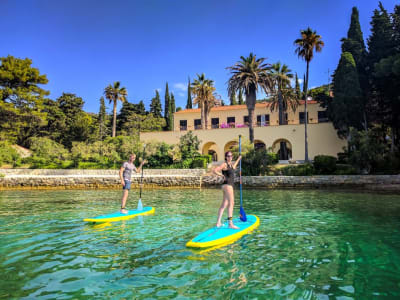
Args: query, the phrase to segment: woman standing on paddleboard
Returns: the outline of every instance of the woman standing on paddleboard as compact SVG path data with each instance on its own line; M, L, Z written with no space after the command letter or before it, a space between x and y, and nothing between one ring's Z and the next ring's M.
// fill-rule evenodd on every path
M128 212L125 207L128 196L129 191L131 187L131 175L134 170L137 173L139 173L142 167L145 163L146 162L144 159L138 168L136 168L136 167L133 162L134 162L136 158L136 154L131 154L128 161L123 163L123 164L120 169L119 174L121 182L123 189L123 194L121 202L121 213L128 213Z
M214 173L225 178L222 186L223 194L223 200L218 212L218 217L216 225L218 227L222 227L221 219L224 211L227 206L228 208L228 214L229 228L236 229L240 229L234 225L232 219L233 215L234 201L234 178L235 176L234 171L236 168L242 157L240 155L237 160L233 164L233 156L231 151L225 152L225 162L218 167L214 169Z

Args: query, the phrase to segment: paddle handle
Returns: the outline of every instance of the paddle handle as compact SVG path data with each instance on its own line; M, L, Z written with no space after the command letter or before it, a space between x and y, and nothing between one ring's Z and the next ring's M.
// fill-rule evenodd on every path
M243 199L242 190L242 161L240 158L239 165L239 175L240 191L240 206L242 206ZM239 135L239 157L241 154L241 135Z

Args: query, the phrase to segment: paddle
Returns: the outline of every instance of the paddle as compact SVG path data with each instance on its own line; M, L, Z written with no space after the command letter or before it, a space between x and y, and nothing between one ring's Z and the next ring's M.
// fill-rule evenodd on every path
M143 205L141 200L142 194L143 175L144 164L145 158L144 160L145 154L146 145L144 145L143 158L142 157L143 161L142 160L143 164L141 170L140 188L140 195L137 208L138 211L142 211L143 209Z
M243 203L242 186L242 168L241 166L242 160L240 160L239 165L239 172L240 190L240 212L239 210L240 219L241 221L246 222L247 220L246 214L243 207ZM241 154L241 135L239 135L239 157Z

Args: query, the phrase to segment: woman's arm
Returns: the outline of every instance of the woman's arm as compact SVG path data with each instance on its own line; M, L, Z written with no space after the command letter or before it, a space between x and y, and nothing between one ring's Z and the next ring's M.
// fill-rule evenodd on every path
M221 172L222 170L226 168L226 164L225 162L223 163L219 166L214 169L213 172L215 174L219 176L224 176Z
M233 169L237 169L236 168L242 157L241 154L235 162L233 166Z

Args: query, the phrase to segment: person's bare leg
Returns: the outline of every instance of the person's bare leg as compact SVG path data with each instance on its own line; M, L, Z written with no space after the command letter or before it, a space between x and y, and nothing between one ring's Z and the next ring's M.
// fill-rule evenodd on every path
M219 209L218 213L218 217L216 225L216 227L221 227L222 225L221 221L223 213L228 204L228 200L227 195L224 187L223 189L223 200Z
M122 208L122 207L125 208L126 202L128 197L129 189L128 191L127 189L123 191L123 194L121 202L121 207ZM128 211L126 209L122 209L121 210L121 213L127 213Z
M229 224L229 228L235 229L239 229L239 227L235 226L233 223L232 219L233 215L234 203L234 193L232 185L227 188L228 202L228 212Z

